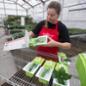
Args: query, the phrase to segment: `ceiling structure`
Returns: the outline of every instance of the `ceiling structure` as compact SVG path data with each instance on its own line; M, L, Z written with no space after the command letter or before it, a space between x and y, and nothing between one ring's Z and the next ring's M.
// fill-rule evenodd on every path
M52 0L0 0L0 21L4 19L3 18L4 16L13 15L17 16L15 15L20 16L30 16L34 18L36 18L36 20L40 20L46 17L46 10L47 6L50 1L54 1ZM62 10L61 15L61 19L64 19L65 17L66 21L69 17L71 13L72 16L72 13L76 12L77 13L83 11L85 11L86 9L86 0L75 0L77 1L73 0L57 0L62 4L62 8L64 8L64 10ZM83 13L80 14L83 15Z
M45 3L51 0L0 0L0 15L5 15L3 16L10 15L24 15L24 16L29 14L30 13L29 10L33 10L33 9L39 5L45 6L44 5ZM43 8L43 7L42 6L42 8ZM34 11L32 11L32 12L33 12Z

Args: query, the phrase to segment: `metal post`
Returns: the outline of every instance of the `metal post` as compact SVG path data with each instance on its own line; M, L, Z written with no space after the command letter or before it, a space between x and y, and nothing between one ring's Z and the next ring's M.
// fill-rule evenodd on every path
M34 6L33 8L33 18L34 16Z
M44 13L45 1L41 0L40 0L43 6L43 20L44 18Z
M64 0L61 0L61 5L62 9L61 14L61 21L63 18L63 14L64 4Z
M44 18L44 13L45 3L43 3L43 20Z
M16 14L18 17L18 12L17 3L16 4ZM15 1L17 2L18 0Z
M6 9L5 4L5 0L3 0L4 10L4 14L6 17Z
M28 16L28 9L26 9L26 16Z

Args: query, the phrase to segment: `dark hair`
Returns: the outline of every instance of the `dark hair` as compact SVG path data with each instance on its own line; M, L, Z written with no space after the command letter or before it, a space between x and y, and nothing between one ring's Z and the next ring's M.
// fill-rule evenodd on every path
M53 2L50 2L47 8L48 10L48 8L52 8L55 9L57 14L59 15L61 10L61 4L60 3L56 1L51 1Z
M47 9L50 8L56 9L55 10L59 17L61 9L61 4L59 2L55 1L51 1L48 6ZM45 27L48 27L48 23L46 19L45 23Z

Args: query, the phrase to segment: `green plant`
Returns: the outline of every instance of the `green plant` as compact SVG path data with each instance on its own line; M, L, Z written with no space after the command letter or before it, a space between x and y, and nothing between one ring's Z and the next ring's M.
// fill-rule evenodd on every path
M20 22L20 16L8 16L8 17L4 19L5 26L6 24L7 26L10 25L18 24L19 26Z
M58 70L60 71L56 71L55 69L54 73L56 78L57 78L57 82L61 84L65 85L65 81L71 78L71 77L72 76L67 73L66 72L64 68L65 67L62 67Z
M23 37L25 34L24 32L18 32L20 33L16 33L12 34L13 38L15 39Z
M22 30L20 29L13 29L11 30L10 31L11 34L22 32Z
M69 78L70 80L71 76L68 72L67 65L66 65L62 63L57 63L56 67L54 71L54 78L56 78L57 82L63 85L67 84L65 83Z
M9 30L10 30L10 34L12 34L14 38L14 39L22 37L23 36L22 32L23 33L21 30L27 29L25 30L31 31L33 28L34 30L34 28L36 24L36 22L33 22L33 21L32 17L28 16L25 17L25 25L23 27L21 24L21 16L7 16L9 17L5 17L4 22L5 27ZM16 29L16 30L15 31L15 29ZM18 30L17 31L17 29L18 29ZM20 29L20 32L19 30Z

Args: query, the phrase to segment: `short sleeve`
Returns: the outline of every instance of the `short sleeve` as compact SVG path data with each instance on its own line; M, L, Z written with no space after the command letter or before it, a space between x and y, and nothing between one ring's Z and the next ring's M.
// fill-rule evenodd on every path
M62 42L70 42L70 39L67 27L62 23L60 21L59 26L59 41Z
M41 23L40 21L32 31L37 37L41 29L44 24L44 21L41 21Z

